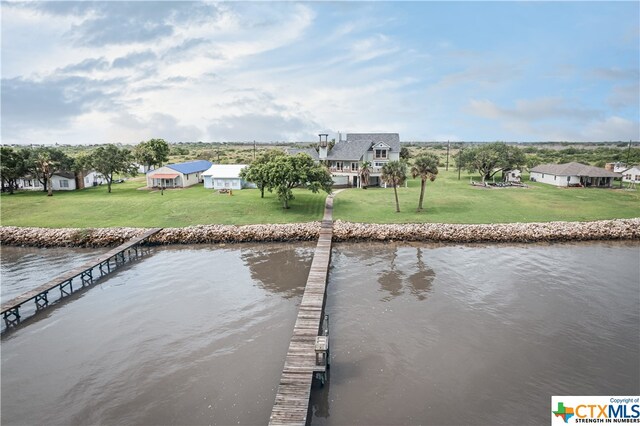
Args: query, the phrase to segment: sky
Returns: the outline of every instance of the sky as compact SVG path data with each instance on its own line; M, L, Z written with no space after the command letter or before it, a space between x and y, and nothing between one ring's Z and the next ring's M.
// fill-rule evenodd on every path
M6 144L70 144L135 143L157 137L172 142L205 141L316 141L320 132L397 132L403 141L640 141L640 2L141 2L1 2L1 143Z

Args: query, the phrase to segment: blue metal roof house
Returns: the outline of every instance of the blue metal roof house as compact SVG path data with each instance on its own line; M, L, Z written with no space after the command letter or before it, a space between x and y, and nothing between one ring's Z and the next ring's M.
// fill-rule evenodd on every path
M147 187L178 188L188 187L203 182L202 173L207 170L212 166L211 162L204 160L197 160L182 163L170 164L151 171L147 172Z

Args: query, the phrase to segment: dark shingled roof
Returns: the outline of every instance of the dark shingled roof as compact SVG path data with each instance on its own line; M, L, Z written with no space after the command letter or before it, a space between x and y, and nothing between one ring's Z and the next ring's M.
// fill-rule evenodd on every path
M400 142L398 133L348 133L346 136L346 141L337 142L333 148L328 154L327 158L331 160L350 160L354 161L358 160L375 144L382 142L390 146L390 151L400 151Z
M315 160L319 160L319 155L317 151L313 148L291 148L286 151L290 155L295 155L301 153L307 154L312 157L311 158Z
M364 140L370 140L374 144L381 142L383 142L390 146L393 151L400 151L400 142L398 133L348 133L346 136L347 141Z
M549 164L539 165L531 169L531 172L543 173L561 176L575 176L598 177L621 177L621 173L616 173L600 168L575 162L569 162L571 163L559 164Z

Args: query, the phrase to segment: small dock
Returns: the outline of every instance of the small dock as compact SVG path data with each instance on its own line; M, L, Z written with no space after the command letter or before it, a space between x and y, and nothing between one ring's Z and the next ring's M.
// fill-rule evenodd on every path
M306 425L312 383L314 375L319 372L324 381L329 361L328 346L328 325L325 318L324 333L322 324L324 317L324 305L326 297L326 287L331 251L333 224L332 216L333 194L327 197L320 233L305 289L300 305L277 393L271 415L269 424L273 426L280 425ZM318 350L322 351L321 362L317 360Z
M163 228L153 228L98 257L56 278L1 305L1 314L7 328L18 325L22 319L20 310L27 302L34 301L36 313L50 305L49 304L71 295L74 291L92 285L94 281L108 274L118 267L139 257L142 253L139 246L151 236L159 232ZM51 300L49 292L57 288L60 292L59 298ZM97 267L99 276L94 278L94 271Z

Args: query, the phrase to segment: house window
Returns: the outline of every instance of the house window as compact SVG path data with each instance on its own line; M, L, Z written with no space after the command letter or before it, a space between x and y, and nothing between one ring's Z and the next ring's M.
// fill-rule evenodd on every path
M338 161L336 162L335 163L335 169L340 171L343 170L343 163L339 161Z
M356 162L352 162L351 165L351 170L354 171L358 171L358 163Z
M635 175L635 180L638 181L640 180L640 175Z
M387 157L387 150L385 149L376 149L375 152L374 158L377 159L386 159Z
M224 185L227 189L230 185L230 182L226 180L224 183Z
M383 162L374 162L374 167L383 167L385 163Z
M69 183L68 180L60 180L60 187L63 188L67 188L69 187Z
M625 179L631 180L632 175L630 174L626 174L625 177Z
M554 180L557 180L557 175L554 175Z
M544 178L545 177L544 172L541 177Z

